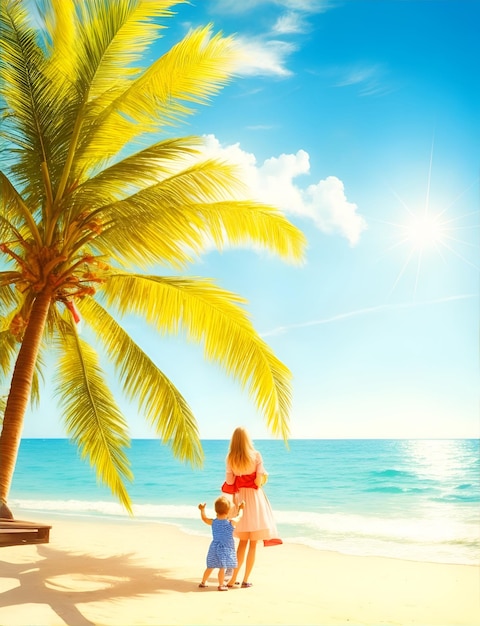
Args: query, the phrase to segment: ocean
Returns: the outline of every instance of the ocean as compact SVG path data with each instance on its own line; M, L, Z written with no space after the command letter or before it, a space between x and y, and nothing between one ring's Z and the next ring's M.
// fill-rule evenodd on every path
M436 440L290 440L288 448L279 440L256 440L255 445L262 454L269 477L265 490L274 511L280 536L284 541L305 544L317 549L356 555L372 555L423 561L479 565L480 559L480 441L475 439ZM23 439L8 503L17 518L41 521L69 516L107 519L114 521L130 519L127 514L104 486L98 484L94 472L87 462L81 460L77 448L66 439ZM213 516L213 503L224 480L224 463L228 448L228 440L204 440L205 463L201 469L194 469L174 459L168 447L155 440L133 440L129 455L135 478L129 489L136 520L174 524L189 533L209 536L209 529L201 523L197 506L199 502L207 502L207 512Z

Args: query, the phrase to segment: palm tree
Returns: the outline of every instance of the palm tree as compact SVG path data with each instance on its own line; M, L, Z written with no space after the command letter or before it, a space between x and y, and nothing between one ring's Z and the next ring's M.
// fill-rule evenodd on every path
M194 415L179 391L120 325L125 314L141 316L161 334L184 334L188 341L202 343L206 360L216 362L248 391L272 433L287 438L291 389L289 372L255 331L240 297L217 286L212 280L179 275L208 247L253 243L294 262L301 260L306 242L301 232L273 208L238 196L240 181L232 165L202 156L199 137L171 138L167 133L199 104L204 104L230 79L237 52L232 38L213 33L211 26L194 30L145 70L138 65L147 46L153 43L178 0L41 0L39 14L33 14L31 1L3 0L0 11L1 52L0 71L1 135L0 296L0 372L10 383L0 438L0 517L14 518L7 504L26 412L30 400L38 398L43 354L49 349L58 359L55 382L66 433L95 468L97 475L131 514L133 508L125 485L132 477L126 452L129 442L127 422L106 383L102 359L110 363L127 398L136 402L139 410L180 460L200 465L203 454ZM166 276L150 273L163 266ZM82 333L76 328L80 315L83 322Z

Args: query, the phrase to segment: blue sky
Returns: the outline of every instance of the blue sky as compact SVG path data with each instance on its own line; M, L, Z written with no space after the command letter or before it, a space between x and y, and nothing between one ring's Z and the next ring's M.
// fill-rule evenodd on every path
M190 28L212 22L216 30L235 35L247 54L235 80L175 133L205 135L209 152L227 156L243 167L244 178L257 198L279 206L309 239L305 265L292 266L253 250L212 251L187 273L214 277L220 285L245 297L256 328L294 373L291 437L477 437L479 433L479 167L480 41L478 37L480 3L473 0L202 0L178 7L160 44L151 51L152 58L172 46ZM184 394L197 416L202 438L228 438L237 425L246 425L256 439L270 435L246 394L217 367L204 362L201 347L187 345L179 338L161 338L128 320L125 325ZM56 410L47 396L42 403L42 420L36 411L26 417L24 436L64 436ZM124 405L135 438L154 436L132 408Z

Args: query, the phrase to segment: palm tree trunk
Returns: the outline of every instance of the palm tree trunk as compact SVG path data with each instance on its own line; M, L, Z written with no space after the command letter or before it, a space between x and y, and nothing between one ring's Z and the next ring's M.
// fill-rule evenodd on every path
M51 300L51 292L47 290L38 294L33 304L13 373L10 389L5 409L2 430L0 436L0 518L13 519L13 515L7 505L7 500L11 485L21 439L24 417L30 398L32 383L37 356L43 333Z

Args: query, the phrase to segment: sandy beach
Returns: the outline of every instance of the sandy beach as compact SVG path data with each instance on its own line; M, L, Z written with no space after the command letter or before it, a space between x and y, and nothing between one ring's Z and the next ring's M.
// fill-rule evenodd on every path
M277 547L259 548L251 588L218 592L215 577L210 580L208 589L198 589L210 537L185 534L173 526L129 521L118 523L89 521L39 520L53 525L49 544L1 548L0 554L0 626L94 626L227 625L329 625L333 624L379 626L396 625L446 626L480 624L480 570L474 566L424 563L385 558L348 556L289 543Z

